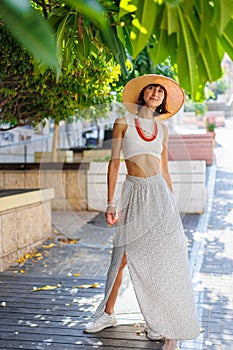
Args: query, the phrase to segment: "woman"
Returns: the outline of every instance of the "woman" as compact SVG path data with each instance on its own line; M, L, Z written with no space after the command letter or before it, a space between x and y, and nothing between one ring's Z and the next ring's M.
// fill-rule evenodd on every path
M113 130L112 155L108 169L108 202L106 212L106 220L109 225L116 225L113 241L114 245L111 264L108 273L104 299L97 309L94 320L85 326L85 332L94 333L117 323L114 313L114 307L123 276L123 270L127 263L140 309L146 323L145 330L149 339L156 340L163 338L172 339L191 339L199 335L199 329L193 296L192 285L190 280L186 242L182 224L174 199L171 180L168 168L168 136L167 127L160 121L174 115L182 107L184 98L183 91L175 81L163 76L150 74L133 79L126 84L123 94L123 101L130 114L116 119ZM116 210L114 203L114 195L120 163L120 155L122 149L127 169L127 175L122 187L122 194Z

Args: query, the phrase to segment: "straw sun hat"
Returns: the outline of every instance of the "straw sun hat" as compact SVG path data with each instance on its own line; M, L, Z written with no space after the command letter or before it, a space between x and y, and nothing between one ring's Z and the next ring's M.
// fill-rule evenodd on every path
M151 74L141 76L130 80L126 85L123 91L123 102L126 108L129 112L133 114L137 113L138 102L138 98L140 93L142 89L148 85L153 84L158 84L162 86L166 89L167 93L167 98L166 107L169 113L162 114L156 117L156 119L163 120L168 119L179 111L183 104L184 100L184 94L183 90L176 81L167 77L161 75Z

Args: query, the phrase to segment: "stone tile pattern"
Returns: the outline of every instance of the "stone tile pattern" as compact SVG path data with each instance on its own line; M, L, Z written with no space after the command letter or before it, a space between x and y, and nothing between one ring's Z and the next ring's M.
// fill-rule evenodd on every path
M233 120L227 122L227 129L217 129L216 148L216 177L214 187L214 196L207 226L207 230L204 234L204 245L201 268L199 272L195 277L195 295L199 313L200 325L206 331L196 339L182 344L181 350L233 350L233 273L233 239L232 235L233 231L233 174L231 144L233 128ZM188 230L187 234L193 244L193 234L195 230Z

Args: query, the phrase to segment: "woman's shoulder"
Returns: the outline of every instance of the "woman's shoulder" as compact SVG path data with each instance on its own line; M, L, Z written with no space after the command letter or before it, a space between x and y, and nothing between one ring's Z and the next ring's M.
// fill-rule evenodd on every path
M115 119L115 123L125 123L126 121L126 117L124 116L120 116L122 117L118 117Z
M114 124L118 126L123 126L127 125L127 120L126 116L120 116L122 117L118 117L115 119L115 123Z
M127 127L127 122L126 117L122 116L123 117L118 117L115 119L114 126L113 128L116 133L120 132L124 133Z

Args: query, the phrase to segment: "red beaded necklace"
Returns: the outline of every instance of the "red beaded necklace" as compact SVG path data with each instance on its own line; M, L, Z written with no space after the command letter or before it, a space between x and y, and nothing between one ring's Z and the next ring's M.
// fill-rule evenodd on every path
M137 116L134 120L135 126L138 134L144 141L149 142L150 142L156 139L158 133L158 129L157 124L155 120L153 120L154 122L154 126L152 134L148 137L145 132L143 128L142 128L138 117Z

